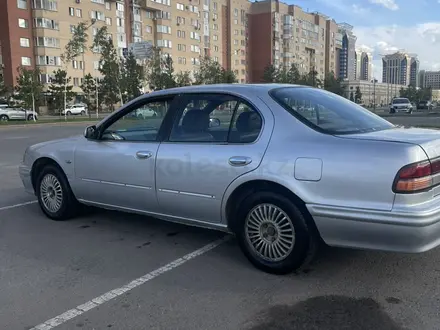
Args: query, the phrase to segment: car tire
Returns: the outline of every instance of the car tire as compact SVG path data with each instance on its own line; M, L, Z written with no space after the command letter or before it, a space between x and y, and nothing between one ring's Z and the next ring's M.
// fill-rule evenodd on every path
M84 116L86 114L84 110L83 111L82 110L80 114L82 115L80 116Z
M9 117L6 115L1 115L0 117L0 121L6 122L9 121Z
M51 219L57 221L70 219L76 215L78 210L80 209L79 204L72 192L66 176L60 168L54 165L46 165L39 174L36 181L35 189L39 205L44 214Z
M33 115L31 114L32 115L28 115L27 119L28 121L33 120Z
M72 114L72 112L71 111L67 111L67 116L71 116Z
M319 244L319 240L307 223L306 217L297 206L289 199L279 194L268 191L261 191L248 196L240 205L236 219L241 222L237 224L236 231L239 244L244 254L255 267L268 273L282 275L297 271L311 262L316 254ZM267 214L278 215L273 218L262 216L262 210ZM264 244L272 247L271 251L261 249ZM279 240L281 235L284 235L283 241Z

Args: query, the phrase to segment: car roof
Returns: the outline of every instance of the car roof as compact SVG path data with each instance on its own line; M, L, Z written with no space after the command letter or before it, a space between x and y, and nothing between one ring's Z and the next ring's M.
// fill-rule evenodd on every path
M155 96L173 94L183 93L210 92L226 92L242 94L257 94L267 92L275 88L286 87L300 87L311 88L313 87L299 85L289 84L263 83L259 84L219 84L201 85L197 85L181 87L166 89L152 92L145 95L151 96Z

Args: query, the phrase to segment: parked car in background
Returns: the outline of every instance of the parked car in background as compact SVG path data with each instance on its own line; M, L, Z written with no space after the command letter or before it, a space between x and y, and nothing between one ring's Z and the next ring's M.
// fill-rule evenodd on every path
M52 220L64 220L75 216L83 204L153 216L162 219L234 233L246 257L257 267L271 273L284 274L306 265L313 257L321 240L331 246L413 253L426 251L440 245L440 138L437 130L398 127L349 100L324 90L305 86L276 84L225 84L182 87L157 91L138 97L95 125L86 128L83 136L38 143L26 149L19 172L26 191L36 195L42 212ZM160 116L144 118L132 117L134 112L145 107L160 110ZM216 117L220 108L232 109ZM310 110L299 110L305 103Z
M150 117L155 117L157 116L157 112L154 110L148 107L143 107L138 109L132 114L135 116L139 118L143 118L144 119Z
M413 110L413 106L409 100L410 99L404 98L394 98L391 103L390 106L390 113L404 112L408 113L412 113L414 109Z
M432 110L433 106L431 102L429 101L420 101L417 105L417 109L426 110Z
M64 115L70 116L71 115L86 115L87 113L87 106L84 104L74 104L66 107L66 109L61 111L61 114Z
M14 120L32 120L34 119L34 115L32 111L17 107L18 108L12 107L0 107L0 121L7 122L5 121ZM35 119L38 120L38 116L36 112L35 115Z

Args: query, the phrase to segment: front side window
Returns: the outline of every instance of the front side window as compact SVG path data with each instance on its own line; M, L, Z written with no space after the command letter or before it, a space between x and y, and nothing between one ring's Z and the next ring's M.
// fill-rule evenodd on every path
M319 89L304 87L285 87L273 89L270 92L271 97L289 112L307 125L324 133L331 134L354 134L389 129L395 127L394 125L382 118L372 113L361 106L342 97L333 93Z
M169 99L157 101L147 101L120 118L105 129L101 137L102 140L124 141L131 142L152 142L157 140L158 134L163 121L173 98L169 98Z
M222 94L195 94L185 96L178 109L178 115L172 129L170 137L170 142L200 142L223 143L250 143L255 141L259 136L262 126L262 119L259 113L246 102L236 97Z

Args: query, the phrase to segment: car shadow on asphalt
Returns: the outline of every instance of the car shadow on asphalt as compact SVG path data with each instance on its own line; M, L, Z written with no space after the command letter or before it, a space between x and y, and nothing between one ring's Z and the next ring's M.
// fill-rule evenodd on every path
M274 306L259 314L255 320L249 325L245 327L248 330L357 330L404 330L405 328L399 325L393 320L389 316L383 309L380 304L371 298L357 298L335 295L327 296L316 296L292 305L282 305Z

